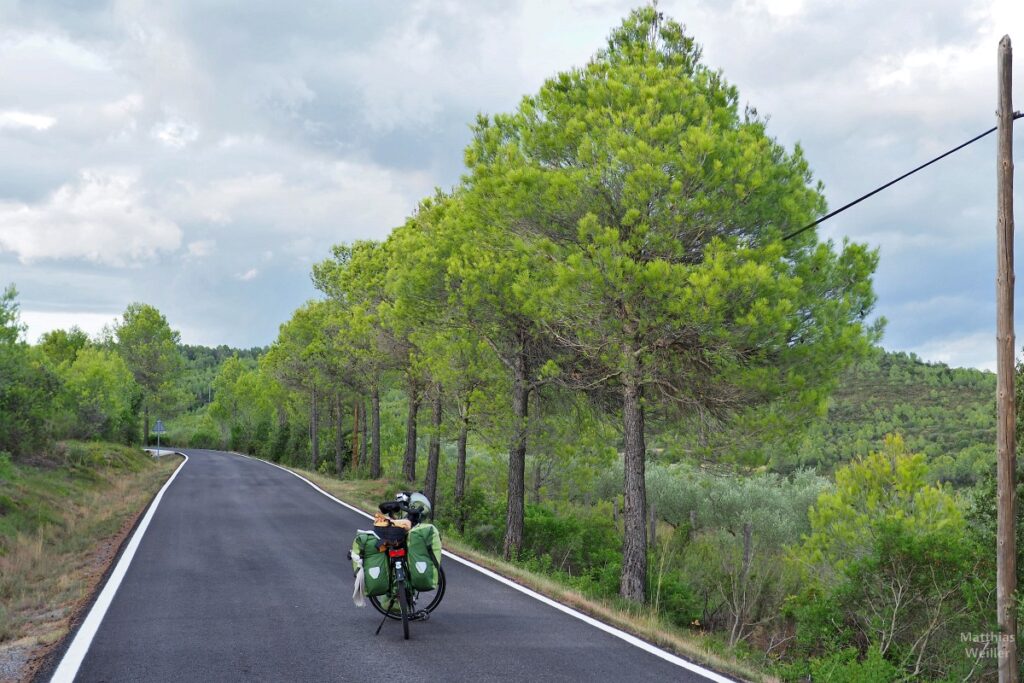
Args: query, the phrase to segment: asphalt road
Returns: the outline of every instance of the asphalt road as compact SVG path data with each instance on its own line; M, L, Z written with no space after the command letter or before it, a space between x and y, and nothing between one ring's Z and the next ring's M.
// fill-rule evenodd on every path
M353 681L376 680L463 681L513 680L528 681L704 681L708 679L602 631L449 558L443 561L448 583L446 597L427 623L412 622L410 641L403 640L400 622L389 621L378 636L373 636L380 616L368 605L360 610L351 602L352 572L345 553L357 528L367 528L369 520L322 495L299 478L263 462L214 451L187 450L189 459L164 495L77 673L76 681Z

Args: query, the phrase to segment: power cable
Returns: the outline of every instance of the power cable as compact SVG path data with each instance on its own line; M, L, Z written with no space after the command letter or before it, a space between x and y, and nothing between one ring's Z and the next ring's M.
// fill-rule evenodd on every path
M817 219L813 222L783 237L783 241L791 239L827 220L898 182L942 159L979 140L996 131L998 127L994 127L986 131L898 177L845 205ZM1013 120L1024 117L1024 112L1014 112Z

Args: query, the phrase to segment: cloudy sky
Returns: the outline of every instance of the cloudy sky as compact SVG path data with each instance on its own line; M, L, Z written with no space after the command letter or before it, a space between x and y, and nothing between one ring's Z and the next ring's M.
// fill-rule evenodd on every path
M434 186L449 187L459 179L463 151L475 113L506 111L557 71L584 63L637 0L516 0L472 1L322 0L296 3L260 0L92 1L0 0L0 284L15 282L32 342L45 330L76 324L93 333L135 300L159 307L190 344L268 345L294 309L314 293L307 272L335 242L384 237ZM662 0L661 10L684 23L704 48L705 60L739 87L742 98L770 117L769 131L788 146L801 142L833 208L994 125L996 45L1008 32L1024 54L1024 3L1019 0L715 0ZM840 241L845 236L881 247L877 311L889 320L883 345L960 366L994 367L994 135L982 141L826 224L820 234ZM1015 107L1024 110L1024 62L1019 55ZM1024 167L1024 131L1019 124L1015 154Z

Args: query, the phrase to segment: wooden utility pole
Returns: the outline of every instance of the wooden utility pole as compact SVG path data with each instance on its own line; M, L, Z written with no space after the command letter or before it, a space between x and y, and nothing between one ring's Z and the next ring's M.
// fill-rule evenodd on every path
M1003 36L998 47L997 173L997 482L997 605L1000 636L998 646L999 683L1018 683L1016 599L1016 485L1014 351L1015 340L1013 323L1014 295L1013 236L1013 176L1012 147L1014 114L1011 99L1012 71L1012 50L1009 36Z

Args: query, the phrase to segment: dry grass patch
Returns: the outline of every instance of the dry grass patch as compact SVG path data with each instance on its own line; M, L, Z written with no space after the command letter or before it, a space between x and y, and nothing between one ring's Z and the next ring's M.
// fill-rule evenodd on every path
M0 492L7 504L0 518L0 670L7 673L19 663L11 658L23 660L18 678L29 675L50 647L65 636L82 607L86 605L139 515L181 461L179 456L165 456L156 462L140 451L110 444L71 444L71 456L57 467L6 466Z

